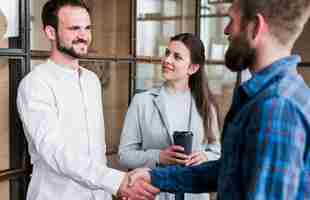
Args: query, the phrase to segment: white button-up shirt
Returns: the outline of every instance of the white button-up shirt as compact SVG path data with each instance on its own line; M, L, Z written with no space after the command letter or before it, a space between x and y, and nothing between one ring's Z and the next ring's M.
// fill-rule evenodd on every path
M124 177L124 173L107 167L105 152L106 147L104 137L104 125L101 89L100 83L96 75L92 72L82 67L76 70L60 66L49 60L47 62L38 66L23 79L19 87L18 92L17 104L27 140L33 166L33 172L27 195L27 200L47 200L51 199L64 200L72 199L79 200L97 199L106 200L111 199L111 194L116 194L121 182Z

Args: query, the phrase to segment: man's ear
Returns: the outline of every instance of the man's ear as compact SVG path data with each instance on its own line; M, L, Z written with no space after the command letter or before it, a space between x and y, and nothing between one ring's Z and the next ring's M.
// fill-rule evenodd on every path
M200 66L199 64L192 64L189 66L188 73L190 75L191 75L195 73L199 70Z
M49 25L47 25L44 29L44 31L46 35L49 40L56 40L56 29L53 27Z
M249 35L251 40L256 44L261 40L263 36L266 32L268 30L268 26L267 22L265 18L262 14L258 13L255 17L255 19L250 25L250 35Z

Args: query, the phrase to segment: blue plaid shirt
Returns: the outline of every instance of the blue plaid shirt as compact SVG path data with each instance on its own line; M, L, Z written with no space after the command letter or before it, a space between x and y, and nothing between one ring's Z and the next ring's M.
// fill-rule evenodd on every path
M151 183L164 191L174 192L178 191L192 193L217 191L219 200L243 200L247 199L256 200L301 200L310 199L310 91L296 69L296 65L300 60L299 56L294 55L277 61L255 75L249 80L236 89L231 107L226 117L222 137L222 156L220 160L208 162L192 167L173 166L165 168L158 168L151 171Z

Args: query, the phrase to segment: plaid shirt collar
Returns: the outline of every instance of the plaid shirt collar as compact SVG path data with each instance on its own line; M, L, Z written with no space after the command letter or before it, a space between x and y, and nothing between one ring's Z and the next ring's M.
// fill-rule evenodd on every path
M261 71L255 74L253 74L253 77L247 81L242 84L241 87L246 94L250 98L254 96L269 85L277 75L290 72L296 73L296 67L297 65L301 60L300 56L296 55L292 55L278 60L274 62Z

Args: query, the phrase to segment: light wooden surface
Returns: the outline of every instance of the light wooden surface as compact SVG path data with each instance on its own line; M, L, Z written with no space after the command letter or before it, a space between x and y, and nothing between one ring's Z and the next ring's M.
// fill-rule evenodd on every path
M0 170L3 170L8 168L9 156L9 143L8 139L9 133L9 77L8 67L6 64L6 60L4 60L0 58Z
M9 80L8 76L9 74L8 70L7 61L3 59L0 58L0 170L8 169L9 165L9 112L9 91ZM9 183L7 182L0 182L0 199L3 200L9 200Z

